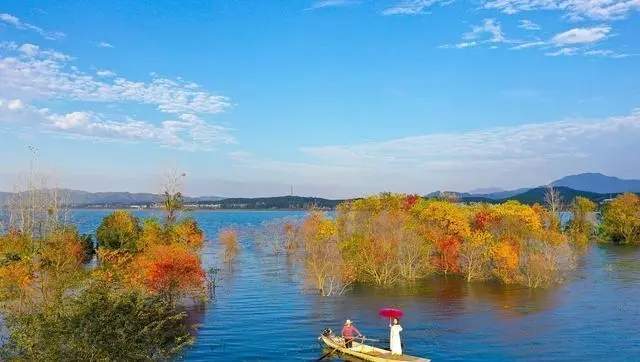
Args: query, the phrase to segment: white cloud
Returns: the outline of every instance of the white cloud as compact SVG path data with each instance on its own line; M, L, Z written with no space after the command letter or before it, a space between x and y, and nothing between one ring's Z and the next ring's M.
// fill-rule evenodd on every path
M558 49L558 50L545 53L545 55L554 57L557 56L572 56L577 54L579 50L578 48L572 47L565 47Z
M96 75L102 77L115 77L117 74L114 72L110 70L98 70L97 72L96 70Z
M545 123L538 123L457 133L430 134L361 144L312 147L302 148L303 152L314 159L314 164L333 169L351 170L348 176L341 176L330 173L327 182L340 181L356 190L360 182L366 182L372 189L426 192L436 189L469 189L479 185L496 186L520 186L534 183L543 184L551 180L555 173L565 174L576 171L613 169L611 160L615 158L620 165L639 164L640 157L640 112L635 112L630 115L596 120L574 120ZM507 178L512 185L503 185Z
M427 9L437 4L444 6L449 4L453 2L453 0L403 0L395 5L385 9L382 12L383 15L416 15L425 14Z
M528 42L525 42L511 48L509 49L518 50L532 48L543 46L547 44L547 42L543 41L532 41Z
M35 45L26 43L19 47L19 50L23 53L28 56L32 56L32 57L37 55L39 51L39 47Z
M7 108L12 111L19 110L24 108L24 106L23 102L19 99L15 99L13 100L9 100L7 103Z
M532 21L525 19L521 20L520 21L518 27L522 29L533 31L536 31L541 29L541 27L537 24Z
M461 49L465 48L472 47L476 46L478 43L474 41L470 41L472 42L462 42L455 45L456 48Z
M58 40L65 37L65 34L61 32L50 32L46 31L41 28L31 24L24 22L17 17L7 13L0 13L0 21L13 26L14 27L21 30L26 30L33 31L39 34L45 38L51 40Z
M326 8L337 7L343 7L356 5L361 2L358 0L317 0L312 5L304 10L314 10Z
M499 23L494 19L484 19L482 25L473 26L471 31L463 35L463 39L468 40L473 40L482 38L486 35L489 35L488 42L498 43L506 41L506 39Z
M173 119L163 121L158 124L150 122L133 119L129 117L106 116L90 111L77 111L66 113L55 113L46 108L40 108L26 104L20 99L7 100L0 98L0 121L13 122L16 127L21 125L27 127L36 126L45 131L51 132L68 137L96 139L107 141L131 142L148 141L162 146L188 150L209 150L221 144L236 143L228 128L207 122L192 114L182 114Z
M640 0L485 0L483 6L489 9L497 9L508 14L514 14L520 12L539 10L552 10L564 12L569 19L578 20L586 19L607 20L620 19L626 17L629 13L640 9Z
M113 48L115 47L111 44L107 42L102 41L98 43L97 42L97 46L101 48Z
M0 96L17 96L35 99L63 99L96 102L132 102L156 106L161 112L178 114L185 113L201 113L216 114L224 111L231 106L228 98L204 91L196 83L156 77L149 82L132 81L121 77L100 80L69 65L70 56L55 51L41 50L36 45L21 45L17 51L10 46L1 47L0 52L0 88Z
M609 26L598 26L597 27L585 28L575 28L556 35L551 39L551 43L558 46L594 43L602 40L606 38L611 29Z
M614 58L616 59L621 58L625 58L633 55L628 54L620 53L607 49L596 49L592 50L589 50L584 52L583 54L587 56L594 56L599 57Z
M494 49L496 43L511 43L511 41L506 38L499 23L494 19L484 19L481 25L473 25L471 31L463 34L461 41L454 45L446 44L439 47L442 48L452 48L461 49L473 47L483 44L490 43L492 44L491 48Z

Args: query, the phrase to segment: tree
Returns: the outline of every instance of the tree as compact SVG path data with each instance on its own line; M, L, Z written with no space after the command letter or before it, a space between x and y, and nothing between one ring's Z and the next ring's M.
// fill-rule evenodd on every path
M467 282L471 282L474 279L483 279L489 276L490 271L491 249L493 242L493 237L488 231L473 231L464 241L460 248L460 263L461 269L466 278Z
M17 230L24 234L30 236L34 242L44 238L59 226L65 223L67 216L67 210L65 206L68 195L57 187L51 187L48 177L33 171L33 165L31 171L25 176L20 184L14 187L14 191L7 204L7 213L8 219L6 223L9 229Z
M180 296L187 295L201 295L204 291L205 273L202 267L200 259L196 253L186 246L181 244L171 244L167 245L155 245L150 247L138 256L134 262L135 269L138 273L139 281L146 290L163 297L171 303L175 303Z
M604 207L603 213L602 228L605 237L614 243L623 244L635 244L640 243L640 196L632 193L626 193L618 196Z
M238 235L236 229L224 229L219 232L218 238L224 250L222 255L224 263L229 265L230 268L235 259L239 249L238 239Z
M560 212L564 211L564 206L562 196L558 190L551 184L548 184L545 189L544 200L548 210L550 214L549 228L554 229L559 229L560 225Z
M129 212L122 210L118 210L105 217L96 232L98 246L103 248L124 250L129 251L137 251L137 243L141 235L142 230L138 219Z
M199 227L197 223L194 219L190 218L185 218L177 222L168 226L172 232L173 242L177 242L186 244L195 249L198 249L202 247L204 240L204 233Z
M92 283L61 301L52 308L42 308L30 313L10 314L4 320L9 331L10 342L3 345L0 357L4 360L60 361L139 361L162 360L168 359L181 349L192 342L189 332L185 313L177 311L172 305L163 300L133 291L115 289L110 285Z
M324 214L320 211L312 210L301 226L301 233L304 245L304 264L305 276L308 283L323 296L328 296L338 294L342 294L353 281L353 273L343 261L342 256L338 248L336 241L336 225L334 221L326 218Z
M420 202L413 209L419 225L419 231L425 240L435 245L435 261L441 272L446 275L449 273L455 273L459 271L459 261L458 257L461 243L470 233L470 225L468 215L468 210L449 201L436 201L430 200Z
M169 225L173 224L178 218L178 214L184 207L184 199L182 193L182 178L186 176L186 174L182 172L178 172L177 169L172 169L165 174L165 175L162 193L164 197L163 206L166 213L166 223Z
M585 197L577 196L574 200L571 207L572 215L572 219L568 228L570 237L575 244L581 247L586 246L594 230L594 224L590 219L590 215L596 210L596 204Z
M493 265L493 273L496 278L501 281L507 284L517 282L517 273L516 273L519 263L519 254L517 248L512 243L506 242L499 242L493 246L491 250L491 254Z

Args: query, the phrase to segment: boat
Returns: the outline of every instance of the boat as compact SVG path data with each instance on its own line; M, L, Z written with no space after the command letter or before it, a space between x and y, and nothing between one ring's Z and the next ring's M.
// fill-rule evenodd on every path
M319 340L331 350L336 351L344 355L355 357L364 361L379 362L407 361L420 362L430 362L430 359L405 355L392 355L390 351L365 344L366 338L362 342L352 341L352 348L345 347L345 342L342 337L334 335L330 329L327 329L320 335Z

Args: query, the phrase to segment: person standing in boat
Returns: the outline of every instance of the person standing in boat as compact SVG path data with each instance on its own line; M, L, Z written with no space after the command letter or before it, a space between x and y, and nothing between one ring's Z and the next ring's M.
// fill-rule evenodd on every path
M342 336L344 339L345 343L345 347L350 348L352 347L352 343L354 338L357 337L362 337L361 333L360 332L352 323L350 319L347 319L342 329Z
M402 355L402 348L401 343L400 332L403 330L399 323L398 319L394 318L391 325L389 325L390 329L390 347L392 355Z

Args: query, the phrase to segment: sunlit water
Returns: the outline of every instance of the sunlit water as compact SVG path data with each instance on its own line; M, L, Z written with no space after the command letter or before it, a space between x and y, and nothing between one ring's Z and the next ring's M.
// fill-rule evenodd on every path
M517 360L540 361L590 361L594 360L623 361L640 360L640 248L594 246L583 259L575 273L564 285L548 290L533 291L485 283L468 284L456 279L435 278L413 287L390 290L375 290L359 288L339 297L321 297L305 292L297 267L283 256L277 257L267 250L256 246L250 236L241 240L242 248L233 270L223 269L221 286L217 291L217 297L204 308L192 311L192 318L200 323L196 343L179 358L190 361L315 360L323 354L317 340L320 330L328 327L338 330L345 319L350 317L367 337L381 339L388 338L387 321L377 317L377 310L384 306L402 307L406 314L402 321L405 353L431 358L435 361L510 361ZM203 259L207 266L220 266L216 235L220 228L232 226L243 227L257 226L266 221L287 217L302 218L303 212L228 211L200 211L192 213L208 236ZM96 210L74 210L73 219L83 232L93 232L108 211ZM138 216L150 216L155 212L139 211Z

